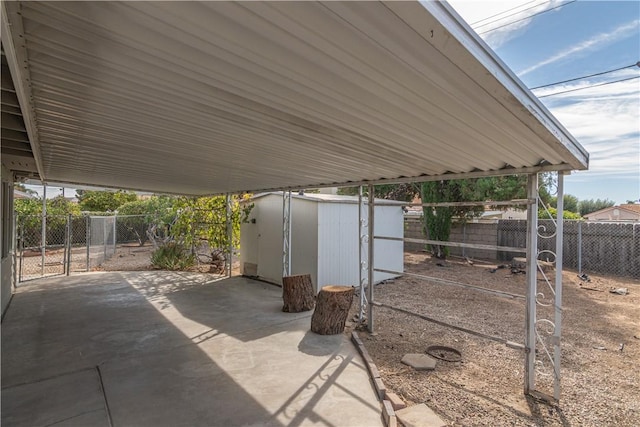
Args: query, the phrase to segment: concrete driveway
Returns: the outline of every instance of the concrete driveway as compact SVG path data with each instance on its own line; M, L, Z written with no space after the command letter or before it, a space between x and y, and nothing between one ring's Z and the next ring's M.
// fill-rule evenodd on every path
M2 324L2 426L382 426L380 408L361 358L346 336L320 336L309 332L311 312L295 314L282 313L281 288L239 277L215 281L210 275L152 271L119 273L92 273L42 280L21 286L14 297Z

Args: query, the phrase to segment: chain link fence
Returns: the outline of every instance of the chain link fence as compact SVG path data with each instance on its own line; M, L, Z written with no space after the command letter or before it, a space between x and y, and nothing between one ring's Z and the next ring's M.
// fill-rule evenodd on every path
M111 216L103 215L61 216L47 215L44 221L41 215L25 216L16 218L16 239L17 243L16 262L18 283L44 277L67 274L74 272L89 271L97 267L114 255L119 245L128 245L143 246L148 240L148 230L153 228L153 218L144 215L134 216Z
M640 223L624 222L612 222L573 220L565 220L563 226L563 267L574 269L580 273L603 274L640 279ZM455 242L493 245L526 248L527 223L525 220L479 220L481 221L453 225L449 241ZM556 226L553 220L539 220L538 237L538 247L540 254L540 259L553 261L553 255L547 251L555 252L555 238ZM523 257L524 253L465 248L449 248L452 255L509 262L514 257ZM424 238L421 216L405 217L405 237L416 238ZM412 243L405 243L405 250L423 250L425 245Z

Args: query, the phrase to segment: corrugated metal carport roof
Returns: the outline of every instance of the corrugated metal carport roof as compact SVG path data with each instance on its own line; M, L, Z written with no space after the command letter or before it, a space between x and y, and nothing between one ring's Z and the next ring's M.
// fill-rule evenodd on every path
M467 173L586 169L589 155L455 13L446 4L409 2L248 3L206 2L3 2L3 44L16 85L39 172L43 180L196 195L414 177Z

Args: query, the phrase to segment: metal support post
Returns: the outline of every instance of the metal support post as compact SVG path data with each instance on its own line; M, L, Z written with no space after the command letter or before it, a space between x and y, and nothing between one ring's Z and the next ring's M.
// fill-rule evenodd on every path
M359 253L359 304L358 321L361 325L366 317L366 312L368 309L368 304L366 295L368 278L367 274L368 270L368 229L367 218L368 214L366 209L366 204L363 197L363 186L359 186L358 197L358 231Z
M85 216L85 222L86 228L85 232L86 254L86 272L90 271L90 253L91 231L91 217L89 216Z
M528 394L535 389L536 329L536 306L537 284L537 265L538 251L537 246L538 216L538 178L537 174L529 174L527 184L527 199L536 201L527 208L527 217L526 254L527 263L526 276L527 285L526 302L525 325L525 364L524 393Z
M72 255L71 257L72 243L72 231L71 227L72 221L72 214L69 214L67 218L66 242L65 249L66 256L65 261L65 265L66 275L69 276L70 274Z
M233 229L232 206L232 199L231 195L227 194L226 197L226 213L225 217L226 221L227 248L226 265L226 273L227 277L231 277L232 273L233 251Z
M44 277L45 273L45 266L46 244L46 226L47 222L46 217L47 213L46 204L46 193L47 187L45 183L43 186L42 215L42 217L41 224L42 222L41 233L41 276Z
M283 277L291 275L291 191L283 191Z
M117 244L117 214L114 214L113 221L113 254L115 255Z
M368 301L369 305L368 316L368 329L370 333L374 333L374 309L373 305L374 299L374 221L375 207L374 186L370 184L368 187L368 258Z
M563 281L562 277L563 263L563 212L564 174L558 171L557 178L557 220L556 229L555 288L553 344L554 349L553 356L554 378L554 399L559 400L561 390L560 385L561 373L560 375L561 359L561 337L562 315L562 301Z
M102 217L103 231L103 242L102 240L103 248L103 253L104 257L102 261L103 263L107 258L107 236L108 238L107 231L107 221L106 217Z

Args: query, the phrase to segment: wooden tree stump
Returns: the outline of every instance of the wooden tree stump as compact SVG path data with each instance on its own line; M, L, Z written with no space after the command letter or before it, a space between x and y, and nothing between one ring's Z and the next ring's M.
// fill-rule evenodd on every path
M342 333L344 329L346 320L351 306L354 294L354 288L346 286L325 286L320 291L317 298L317 304L311 320L311 331L323 335L333 335Z
M315 304L315 293L310 274L306 274L304 275L299 275L283 277L283 297L284 305L282 311L287 312L295 313L297 312L308 311L314 308Z

